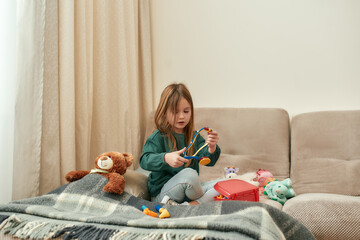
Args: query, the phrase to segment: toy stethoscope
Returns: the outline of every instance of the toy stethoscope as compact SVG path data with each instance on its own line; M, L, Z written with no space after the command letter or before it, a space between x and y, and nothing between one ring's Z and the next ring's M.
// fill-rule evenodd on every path
M200 132L204 130L208 131L206 132L211 132L212 130L213 129L206 127L204 127L197 131L197 132L194 136L188 147L185 150L182 157L186 159L194 159L199 161L199 164L204 165L205 165L209 164L211 160L207 157L200 157L196 156L202 149L208 145L208 143L206 143L202 146L191 156L187 156L186 153L191 146L192 148L192 146ZM190 160L185 166L186 168L190 164Z

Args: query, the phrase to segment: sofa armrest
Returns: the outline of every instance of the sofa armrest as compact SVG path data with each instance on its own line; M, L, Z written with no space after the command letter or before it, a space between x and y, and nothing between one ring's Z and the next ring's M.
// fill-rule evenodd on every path
M305 225L314 235L318 240L323 239L329 240L342 239L360 239L360 230L359 226L360 218L360 196L349 196L337 194L321 193L304 193L288 200L283 207L283 211L295 218Z

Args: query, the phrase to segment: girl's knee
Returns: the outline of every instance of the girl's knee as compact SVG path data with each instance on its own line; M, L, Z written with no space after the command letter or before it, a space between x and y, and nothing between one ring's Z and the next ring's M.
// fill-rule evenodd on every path
M181 171L181 172L183 176L184 181L188 183L200 182L199 181L199 177L197 171L191 168L186 168L182 170Z
M198 175L197 171L191 168L183 168L185 169L181 170L181 173L185 175L186 176L193 176L198 177Z

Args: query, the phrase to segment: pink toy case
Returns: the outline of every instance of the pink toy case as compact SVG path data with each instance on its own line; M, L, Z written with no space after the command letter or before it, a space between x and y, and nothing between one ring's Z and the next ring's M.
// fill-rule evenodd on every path
M227 198L228 199L226 199L215 197L214 198L215 202L216 201L237 200L258 202L259 200L259 188L245 181L237 179L229 179L231 180L227 180L219 182L215 184L214 189Z

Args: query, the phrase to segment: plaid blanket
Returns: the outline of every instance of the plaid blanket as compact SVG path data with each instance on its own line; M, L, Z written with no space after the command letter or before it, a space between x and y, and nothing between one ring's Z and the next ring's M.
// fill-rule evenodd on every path
M142 212L142 204L156 213L155 207L158 203L147 201L133 196L125 192L120 195L106 193L102 189L108 180L100 175L96 174L90 174L75 182L63 186L45 195L33 198L29 198L0 205L0 232L21 238L42 239L61 237L65 239L114 239L238 239L314 239L313 235L299 222L285 213L268 205L254 202L232 201L220 201L194 206L187 206L183 205L177 206L163 205L169 212L172 217L160 219L146 215Z

